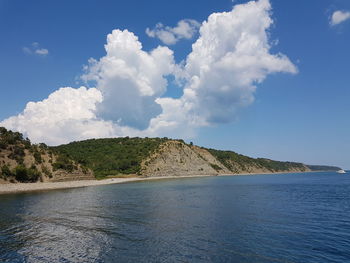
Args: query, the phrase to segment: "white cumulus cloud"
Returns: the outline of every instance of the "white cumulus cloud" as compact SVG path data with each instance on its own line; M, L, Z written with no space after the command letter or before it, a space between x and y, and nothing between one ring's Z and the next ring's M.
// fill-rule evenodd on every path
M189 138L194 137L198 128L205 126L229 122L235 119L239 111L253 102L256 88L268 75L281 72L296 74L297 69L284 54L272 54L270 49L275 41L269 39L269 29L273 22L271 18L271 8L269 0L258 0L235 6L231 11L211 14L200 26L199 35L185 61L178 64L174 63L173 52L169 48L160 46L150 51L144 51L138 37L127 30L114 30L107 36L106 55L99 59L90 59L82 79L89 83L93 83L94 88L61 88L42 101L28 103L22 113L0 122L0 126L22 132L35 142L45 142L49 144L59 144L71 141L95 137L140 136L164 136L180 138ZM166 75L173 75L182 82L183 94L179 99L163 97L168 85ZM175 31L174 27L171 31L175 36L191 37L189 33L179 25Z
M330 20L330 25L333 26L337 25L349 19L350 17L350 12L348 11L344 11L338 10L333 13Z
M191 39L195 34L200 26L200 23L195 20L191 19L184 19L179 21L176 27L173 27L165 26L161 23L159 23L152 29L147 28L146 30L146 34L150 37L157 38L161 40L164 44L168 45L172 45L179 41L181 39Z
M181 100L192 105L192 113L204 122L210 124L229 122L234 119L239 109L250 104L254 101L254 95L256 84L261 82L270 74L280 72L296 73L297 69L286 56L279 54L270 54L269 36L267 31L273 22L270 16L271 7L268 0L261 0L256 2L252 1L241 5L236 5L231 12L214 13L209 16L208 20L204 22L200 29L200 36L192 47L192 52L188 55L184 69L188 82L185 88L185 92Z
M173 53L168 47L158 47L150 52L143 51L142 46L137 37L132 33L128 31L113 30L111 34L108 35L105 47L107 54L98 61L94 60L90 60L90 64L86 69L86 73L82 78L87 81L95 81L96 88L101 91L104 99L98 105L96 114L103 119L113 121L121 125L144 129L148 127L150 119L159 115L162 111L161 107L155 100L162 95L166 91L167 83L165 76L172 72L174 65Z
M90 131L91 126L95 124L96 117L95 113L96 107L96 103L102 101L102 95L98 90L93 88L89 89L82 87L78 89L67 87L58 90L50 94L48 98L38 102L28 102L24 110L21 114L9 118L2 121L0 125L4 126L10 129L20 131L36 142L45 142L51 144L57 144L62 143L79 138L88 138L100 135ZM108 135L108 128L100 129L101 135Z

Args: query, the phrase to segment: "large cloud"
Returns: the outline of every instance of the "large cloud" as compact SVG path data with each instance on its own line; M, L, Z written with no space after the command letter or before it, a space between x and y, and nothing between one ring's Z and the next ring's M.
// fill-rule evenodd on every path
M21 132L36 142L45 142L51 144L57 144L62 143L79 138L84 138L108 136L111 131L109 124L101 129L102 123L97 124L95 113L97 103L102 101L102 95L98 90L93 88L89 89L82 87L77 89L66 87L53 92L48 98L38 102L29 102L23 112L17 116L11 117L0 123L10 129L16 130ZM100 134L95 133L97 130L101 132Z
M296 73L297 69L286 56L281 54L273 55L269 52L270 47L267 30L271 25L270 11L271 7L268 0L262 0L241 5L237 5L231 12L215 13L209 16L208 20L200 27L200 37L192 46L193 50L188 56L184 70L184 74L188 81L182 101L193 104L192 111L206 123L221 123L233 120L241 107L249 105L254 99L255 84L263 81L268 74L279 72Z
M232 11L211 14L199 29L199 37L192 46L192 51L184 61L178 65L174 63L173 53L168 47L158 47L150 52L144 51L140 42L134 34L128 31L115 30L107 36L106 55L99 60L91 59L82 78L88 82L93 81L96 88L62 88L52 94L45 100L35 103L29 102L22 114L4 120L0 125L23 132L35 142L45 142L51 144L58 144L76 140L94 137L135 136L163 136L188 138L195 136L198 127L228 122L234 120L239 110L253 102L256 85L261 82L270 74L280 72L296 73L297 69L286 56L279 54L271 54L268 29L273 22L270 13L271 6L268 0L258 0L235 6ZM162 97L167 87L166 75L173 74L183 85L183 94L179 99Z
M87 74L83 76L83 79L96 81L96 88L102 92L104 100L98 105L97 114L100 118L113 121L121 125L134 127L140 129L144 129L148 127L150 119L160 114L162 110L159 104L154 101L166 91L167 83L165 76L171 73L174 67L173 52L166 47L158 47L149 53L142 50L142 46L137 37L132 33L128 31L113 30L113 32L107 36L107 43L105 47L107 54L98 61L94 60L90 60L90 64L87 70Z

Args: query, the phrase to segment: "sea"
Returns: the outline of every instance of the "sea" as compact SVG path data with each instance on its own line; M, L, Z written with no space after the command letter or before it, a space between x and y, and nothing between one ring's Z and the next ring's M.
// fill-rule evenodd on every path
M0 195L0 262L134 262L224 262L271 263L276 262L293 263L350 262L350 174L338 174L334 172L205 177L181 179L168 179L61 190L46 191L18 194Z

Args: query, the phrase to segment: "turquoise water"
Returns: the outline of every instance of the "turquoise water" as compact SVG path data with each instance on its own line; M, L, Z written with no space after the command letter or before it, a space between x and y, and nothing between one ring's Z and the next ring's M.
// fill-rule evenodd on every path
M303 174L212 177L152 181L22 194L0 196L0 262L250 262L318 262L350 262L350 176L333 173L309 173Z

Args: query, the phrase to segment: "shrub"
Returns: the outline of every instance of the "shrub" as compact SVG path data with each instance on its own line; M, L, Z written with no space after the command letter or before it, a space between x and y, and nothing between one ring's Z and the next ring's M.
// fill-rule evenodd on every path
M13 174L7 165L4 165L1 169L1 173L4 178L13 176Z
M53 163L53 169L56 170L61 169L65 170L69 172L71 172L73 171L75 167L73 163L69 158L68 156L62 154L58 156L55 163Z
M50 171L46 166L42 165L42 167L41 168L43 173L50 178L52 178L53 177L51 172Z
M42 163L42 158L40 152L36 151L35 151L33 155L36 162L37 163L39 164Z
M37 182L40 177L40 172L34 167L32 167L28 169L22 165L20 165L16 167L14 172L15 176L15 179L20 182Z
M216 164L210 163L211 167L217 171L222 170L222 168Z
M6 149L7 147L7 145L5 144L6 143L0 140L0 149Z

